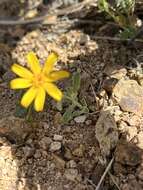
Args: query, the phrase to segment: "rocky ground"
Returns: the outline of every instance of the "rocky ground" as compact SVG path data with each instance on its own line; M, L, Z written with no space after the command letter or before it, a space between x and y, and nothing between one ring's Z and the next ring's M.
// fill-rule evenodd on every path
M143 123L142 119L143 109L143 81L142 62L143 58L142 43L136 43L132 46L128 46L120 41L94 40L85 26L70 28L66 24L62 25L62 21L57 24L49 26L41 25L22 27L18 26L13 28L1 28L0 35L0 71L1 75L0 82L0 180L0 190L7 190L95 190L106 169L109 168L100 186L100 190L143 190ZM17 106L20 94L16 91L10 90L8 86L10 81L13 77L10 68L11 64L16 62L22 65L26 65L25 55L31 50L35 51L42 63L51 51L56 51L59 55L59 59L58 66L66 69L70 71L72 75L78 70L80 71L81 83L79 94L79 98L85 98L89 113L74 117L69 123L65 124L61 122L64 110L59 111L54 100L47 98L45 109L42 113L34 113L34 118L33 122L28 122L23 118L17 116ZM59 84L64 91L71 83L69 79ZM91 26L90 31L93 31L94 26ZM112 167L108 168L110 162Z

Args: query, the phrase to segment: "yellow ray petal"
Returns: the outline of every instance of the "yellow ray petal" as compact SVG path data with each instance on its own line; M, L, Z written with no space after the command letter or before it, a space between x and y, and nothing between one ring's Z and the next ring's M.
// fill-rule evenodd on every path
M32 84L30 80L29 79L19 78L15 78L17 79L13 79L10 83L10 84L11 89L22 89L30 87Z
M27 91L23 96L21 100L21 105L26 108L30 105L35 98L37 93L37 88L32 87L28 90Z
M53 52L53 53L50 54L47 59L44 65L43 71L45 74L49 74L53 69L54 65L58 59L58 55L57 54Z
M36 111L42 111L44 107L45 100L46 94L45 90L41 87L40 87L37 92L36 99L35 97L34 107Z
M43 85L47 93L56 100L59 101L62 99L62 92L56 87L57 86L51 83L46 83Z
M29 70L17 64L13 64L11 68L12 71L19 76L23 78L31 79L33 75Z
M53 80L51 81L56 81L64 78L68 78L70 75L70 73L66 71L62 70L60 71L53 71L53 72L49 74L49 78Z
M35 52L29 52L27 56L28 65L33 73L35 74L39 74L41 71L41 67L38 59L34 53Z

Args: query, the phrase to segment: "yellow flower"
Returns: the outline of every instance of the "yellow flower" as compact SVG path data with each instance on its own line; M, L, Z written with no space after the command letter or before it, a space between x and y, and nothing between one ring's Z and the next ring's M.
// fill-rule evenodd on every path
M46 93L55 99L55 100L60 101L62 98L62 93L56 86L56 85L52 83L54 82L61 79L69 77L69 72L62 70L58 71L54 71L54 63L57 61L58 57L56 53L51 53L47 59L43 67L40 64L36 56L33 52L29 52L27 56L27 60L30 70L17 64L13 64L11 68L13 72L19 76L19 78L13 79L10 83L10 87L13 89L22 89L29 88L25 93L22 98L21 101L21 105L26 108L34 101L34 107L36 111L41 111L43 110L46 96Z

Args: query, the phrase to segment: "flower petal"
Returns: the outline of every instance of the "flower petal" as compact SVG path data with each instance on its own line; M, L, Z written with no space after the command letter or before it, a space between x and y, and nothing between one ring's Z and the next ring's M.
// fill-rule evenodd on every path
M56 87L57 86L51 83L46 83L43 85L47 93L56 100L59 101L62 99L62 94L61 90L60 90Z
M17 79L13 79L10 83L11 90L12 89L21 89L30 87L32 84L30 80L29 79L19 78L15 78Z
M70 73L66 71L62 70L60 71L53 71L53 72L49 74L49 78L53 80L51 81L56 81L64 78L68 78L70 75Z
M44 66L43 71L45 74L49 74L53 69L54 65L58 59L58 55L54 52L50 54L47 59Z
M32 87L28 90L27 91L23 96L21 100L21 105L26 108L30 105L35 98L37 93L37 88Z
M46 93L44 89L45 88L40 87L37 92L36 99L35 97L34 107L36 111L42 111L43 110L45 101Z
M39 74L41 71L41 67L38 59L34 53L35 52L29 52L27 56L28 65L33 73L35 74Z
M33 75L29 70L17 64L13 64L11 68L12 71L19 76L23 78L31 79Z

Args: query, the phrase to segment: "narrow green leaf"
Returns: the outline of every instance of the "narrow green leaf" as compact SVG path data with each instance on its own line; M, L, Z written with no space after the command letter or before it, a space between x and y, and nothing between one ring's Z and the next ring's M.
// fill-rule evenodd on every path
M77 72L73 75L72 80L72 84L73 90L74 92L78 92L79 88L80 90L80 85L81 81L80 74L81 73Z
M62 118L63 122L63 123L67 123L71 120L73 119L73 111L75 107L74 105L70 105L66 110L65 113L64 113Z

